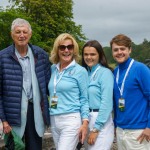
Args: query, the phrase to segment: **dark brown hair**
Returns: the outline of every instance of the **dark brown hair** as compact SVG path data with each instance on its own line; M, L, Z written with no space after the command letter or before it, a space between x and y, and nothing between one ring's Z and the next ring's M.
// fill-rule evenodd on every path
M110 68L107 62L107 60L105 54L101 45L97 40L91 40L86 43L85 44L82 49L82 66L86 68L86 70L88 66L86 64L83 57L84 53L84 48L87 47L94 47L95 48L99 55L99 64L100 64L105 67L110 69L111 70L112 70L111 66Z

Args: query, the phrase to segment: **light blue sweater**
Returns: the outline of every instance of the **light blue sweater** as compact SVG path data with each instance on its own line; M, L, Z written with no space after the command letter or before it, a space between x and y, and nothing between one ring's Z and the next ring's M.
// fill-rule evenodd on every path
M50 114L51 115L67 114L68 113L80 112L81 114L82 119L88 119L89 115L89 111L88 98L87 91L88 81L87 83L88 78L87 71L81 66L74 61L72 61L72 62L67 69L65 69L64 73L61 79L57 85L56 88L56 95L58 98L58 100L57 109L49 108ZM54 96L54 76L58 77L59 76L58 65L54 64L51 68L51 72L52 72L50 81L48 86L50 95L50 104L51 102L52 96Z
M114 80L112 72L108 69L104 67L98 64L94 66L93 66L91 70L89 69L88 68L89 84L88 90L89 96L89 107L92 109L99 109L99 111L94 127L95 128L99 130L101 130L107 121L112 111L113 105L113 88ZM93 73L99 66L100 66L100 68L96 73L92 79L91 81L91 77Z

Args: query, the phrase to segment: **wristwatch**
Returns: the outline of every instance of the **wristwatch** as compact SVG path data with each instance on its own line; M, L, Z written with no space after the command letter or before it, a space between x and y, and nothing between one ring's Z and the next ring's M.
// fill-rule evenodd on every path
M98 133L100 131L98 129L94 128L92 130L93 133Z

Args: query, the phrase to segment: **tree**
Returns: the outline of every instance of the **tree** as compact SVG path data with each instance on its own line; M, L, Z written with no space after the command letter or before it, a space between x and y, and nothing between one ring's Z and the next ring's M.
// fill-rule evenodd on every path
M41 29L37 24L32 21L32 18L26 16L24 13L16 11L16 9L10 9L6 10L2 10L0 13L0 30L1 28L0 37L0 50L12 44L13 41L12 40L10 32L11 32L11 24L14 19L19 17L22 18L26 19L27 20L31 23L32 26L34 31L33 30L33 35L31 39L31 43L36 43L40 42L42 38L40 32L41 34Z
M143 43L142 43L138 45L137 45L133 43L132 46L132 50L131 57L135 58L134 59L144 63L146 59L149 59L150 57L150 42L148 40L144 39Z
M11 41L10 32L10 21L8 20L12 20L13 17L12 14L8 13L5 13L1 12L0 15L0 30L1 28L0 37L0 50L10 45Z
M116 63L114 59L113 60L112 51L110 47L104 47L104 51L107 59L108 61L108 63Z
M21 11L27 15L25 16L32 18L32 21L36 23L40 28L41 26L41 37L42 37L40 42L37 44L41 46L47 51L51 50L53 43L56 37L60 34L66 32L71 34L75 37L79 44L80 45L82 45L83 42L86 38L82 32L81 27L83 26L79 25L77 26L73 20L73 15L72 11L73 1L71 0L24 0L10 0L8 1L12 2L12 8L16 8L20 13Z

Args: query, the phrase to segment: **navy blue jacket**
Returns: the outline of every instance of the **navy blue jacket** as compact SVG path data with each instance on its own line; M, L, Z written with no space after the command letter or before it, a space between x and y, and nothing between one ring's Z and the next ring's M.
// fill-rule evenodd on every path
M21 126L21 102L22 94L23 80L23 76L22 69L15 54L15 49L14 45L12 45L0 51L0 119L3 121L8 121L9 124L15 126ZM35 60L35 73L36 73L40 88L42 100L41 98L41 106L43 114L44 121L46 125L50 125L49 109L48 111L49 106L48 101L48 84L50 77L50 64L48 56L46 52L42 49L40 47L29 44L32 50Z

